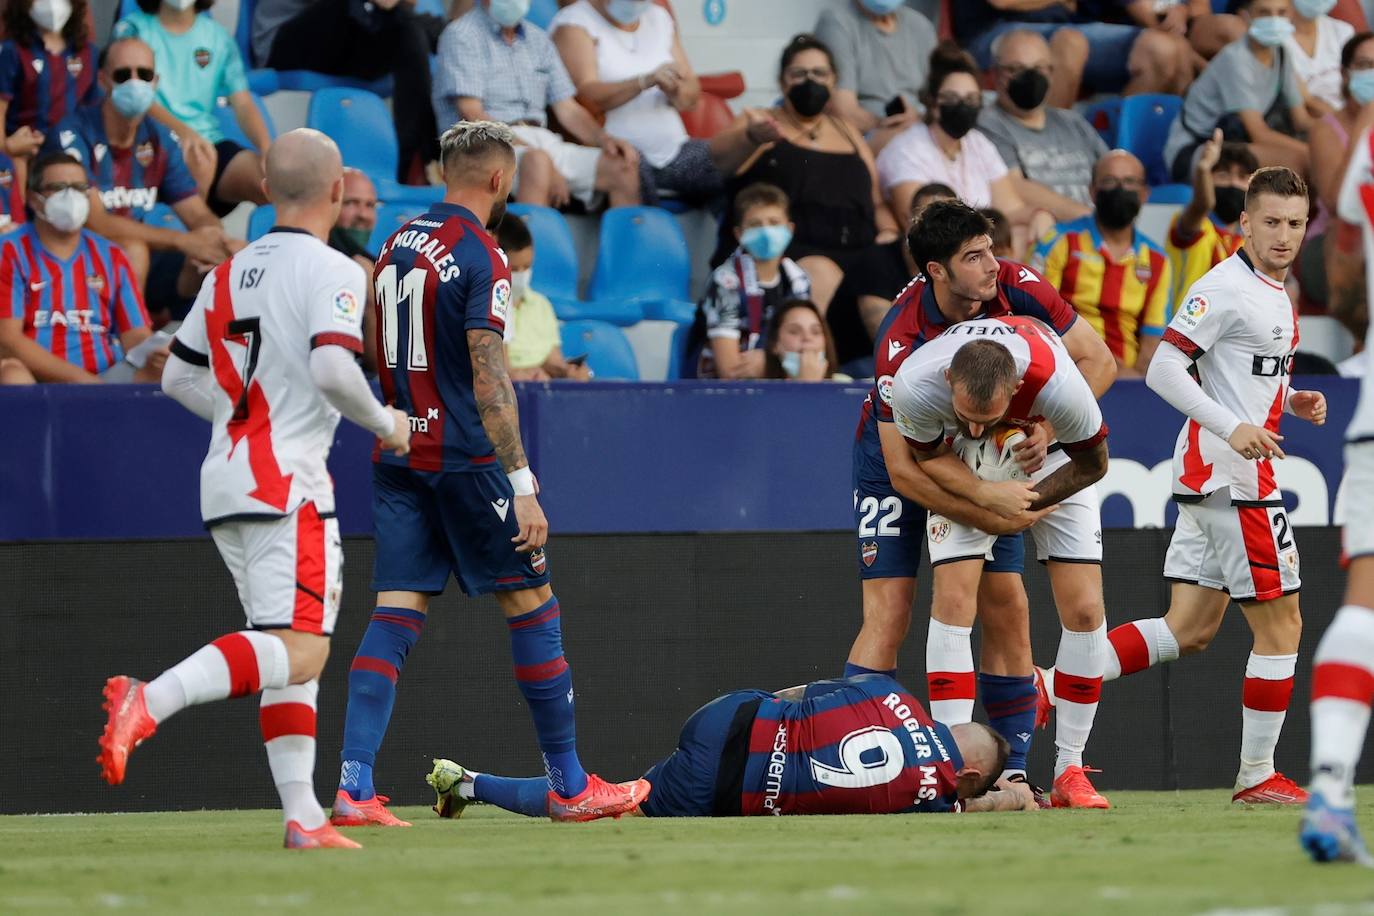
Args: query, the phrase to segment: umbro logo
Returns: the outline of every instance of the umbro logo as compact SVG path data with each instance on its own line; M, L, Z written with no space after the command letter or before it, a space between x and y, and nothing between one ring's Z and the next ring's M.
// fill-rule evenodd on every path
M1283 329L1279 326L1275 326L1271 331L1275 340L1281 340L1283 337Z
M507 519L510 504L507 499L503 498L491 502L492 507L503 522Z
M887 344L888 348L888 359L891 360L900 352L904 349L904 344L897 340L889 340Z

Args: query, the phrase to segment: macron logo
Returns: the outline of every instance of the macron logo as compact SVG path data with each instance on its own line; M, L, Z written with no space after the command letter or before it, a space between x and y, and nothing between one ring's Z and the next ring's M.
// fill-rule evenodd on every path
M509 501L503 498L491 502L491 505L502 521L506 520L509 509Z
M889 340L887 344L888 348L888 359L891 360L904 349L904 345L899 340Z
M1024 284L1035 281L1036 277L1029 269L1022 267L1019 272L1018 277L1018 282Z

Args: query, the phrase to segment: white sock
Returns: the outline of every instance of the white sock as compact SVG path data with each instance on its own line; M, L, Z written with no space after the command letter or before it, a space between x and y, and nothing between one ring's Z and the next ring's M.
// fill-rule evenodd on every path
M971 627L951 626L931 618L929 625L926 650L926 665L930 703L930 715L937 721L949 726L971 722L976 690L976 684L971 646Z
M1108 653L1103 675L1103 681L1115 680L1124 674L1131 674L1155 665L1175 660L1179 657L1179 648L1176 639L1163 618L1146 618L1119 626L1110 631L1107 636L1111 649Z
M459 783L457 789L460 798L470 800L475 799L475 779L479 774L472 771L466 771L466 775Z
M186 707L285 686L289 678L289 660L284 642L272 634L255 631L241 631L220 637L166 671L145 687L144 698L150 716L159 723Z
M1311 762L1312 780L1311 789L1336 807L1348 808L1354 804L1353 777L1364 743L1370 717L1370 701L1374 691L1374 610L1348 604L1340 610L1317 647L1314 663L1311 712L1312 730Z
M1241 763L1236 783L1239 788L1250 788L1263 782L1275 774L1274 751L1281 732L1292 690L1297 655L1263 656L1252 652L1247 664L1243 695L1243 720L1241 750Z
M262 692L260 725L271 771L282 805L284 822L296 821L304 830L315 830L327 822L312 784L316 753L316 713L318 681L312 680L303 684L267 689Z
M1082 766L1083 753L1093 725L1098 704L1103 672L1109 650L1105 622L1092 632L1074 632L1061 627L1061 640L1057 654L1053 684L1056 701L1056 753L1055 775L1057 779L1069 766Z

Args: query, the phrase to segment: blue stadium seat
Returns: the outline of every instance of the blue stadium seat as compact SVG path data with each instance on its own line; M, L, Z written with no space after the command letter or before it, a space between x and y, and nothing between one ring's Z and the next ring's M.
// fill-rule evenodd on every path
M1115 148L1118 144L1118 131L1122 105L1122 97L1114 96L1087 105L1082 111L1083 116L1095 129L1109 148Z
M553 208L517 203L508 206L508 213L525 221L535 243L535 257L532 287L550 299L561 317L560 301L576 303L579 274L579 267L576 249L571 232L563 215Z
M399 152L392 117L381 97L370 91L333 86L320 89L312 94L307 113L306 126L319 130L332 137L339 146L344 164L366 172L377 187L379 199L391 203L424 208L442 198L443 188L404 185L395 180Z
M1170 183L1170 164L1164 161L1164 146L1169 130L1181 107L1181 99L1176 95L1147 94L1127 97L1122 102L1118 134L1116 146L1133 152L1144 164L1148 181L1152 186Z
M334 87L366 89L384 97L392 93L392 80L387 77L372 82L345 77L332 76L308 71L274 71L261 68L254 69L254 61L252 53L252 22L257 0L239 0L238 14L233 36L243 58L250 89L260 95L267 95L280 90L290 90L314 92L319 89Z
M667 320L690 324L695 318L695 304L688 300L691 269L690 253L681 229L672 215L661 209L650 207L610 208L603 214L598 254L586 298L596 303L627 302L636 304L642 309L644 318Z
M367 248L375 255L381 248L385 241L405 223L412 219L421 215L427 210L426 206L411 204L388 203L379 204L376 213L376 223Z
M669 358L666 374L666 380L670 381L684 377L684 364L687 354L687 349L692 328L692 324L680 324L673 333L670 349Z
M561 330L562 351L566 357L573 358L585 355L588 363L597 379L612 379L639 380L639 372L632 347L620 328L606 322L591 320L578 320L564 323Z
M559 9L557 0L533 0L526 18L541 28L547 30L549 23Z
M1192 198L1192 186L1187 184L1166 184L1150 188L1148 202L1152 204L1175 205L1187 205Z
M275 222L275 209L271 204L257 206L250 214L247 232L247 239L251 242L260 238L270 230Z
M145 225L185 232L187 228L169 205L158 203L143 217L142 221Z
M233 111L225 99L220 99L216 109L216 115L221 129L226 139L231 140L246 148L252 149L253 145L240 127ZM277 135L273 121L260 96L252 92L253 101L263 118L270 138L275 139Z

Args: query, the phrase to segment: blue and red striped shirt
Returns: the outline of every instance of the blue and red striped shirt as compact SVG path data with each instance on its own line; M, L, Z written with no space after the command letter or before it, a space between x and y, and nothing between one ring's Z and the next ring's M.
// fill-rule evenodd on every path
M82 107L63 119L45 139L43 153L61 151L73 156L85 166L108 212L141 221L159 201L172 205L197 193L195 182L185 163L179 146L165 127L146 117L139 122L131 147L117 148L109 143L102 114L102 104Z
M882 674L810 683L802 701L766 700L760 704L751 728L741 796L741 815L944 812L961 810L957 794L957 772L964 767L958 748L947 727L932 720L918 701L898 681Z
M30 47L21 47L14 39L0 43L0 97L10 102L6 114L5 132L8 136L23 125L46 134L64 117L79 107L99 101L102 96L97 83L93 49L89 41L80 52L73 52L70 48L55 54L45 50L40 37Z
M69 259L63 260L44 249L34 224L29 222L0 240L0 318L21 319L24 334L56 355L92 373L99 375L124 357L119 335L130 330L147 326L150 322L129 263L121 250L98 235L82 229L78 247Z
M11 224L20 224L27 220L25 206L23 181L12 159L0 151L0 232L7 231Z
M495 463L494 449L481 422L473 391L473 373L466 335L469 330L488 330L502 337L509 314L511 295L510 273L504 254L469 210L453 204L438 203L425 214L404 224L382 247L373 274L378 309L377 334L378 372L385 400L411 417L412 437L408 456L377 451L373 460L423 470L467 470Z

